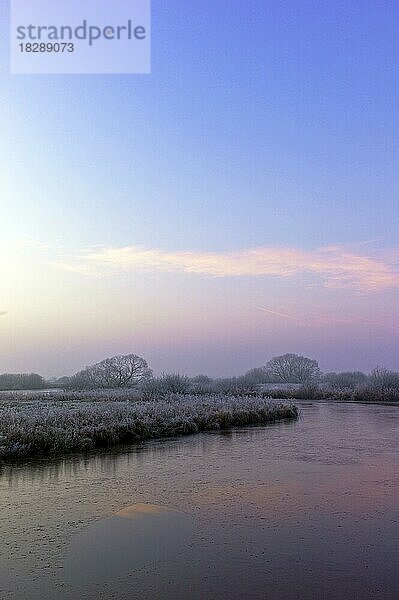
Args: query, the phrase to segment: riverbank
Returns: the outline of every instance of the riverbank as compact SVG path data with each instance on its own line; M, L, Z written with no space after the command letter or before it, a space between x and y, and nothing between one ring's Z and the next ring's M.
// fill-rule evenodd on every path
M191 434L209 430L226 429L237 426L259 425L287 419L295 419L299 416L297 407L290 403L261 398L243 397L223 397L219 396L199 397L174 395L163 401L140 402L92 400L84 402L79 398L68 400L39 398L5 399L0 402L0 458L6 459L39 456L52 456L110 447L120 444L141 442L145 440Z
M369 403L399 403L399 389L392 388L384 389L376 389L372 387L363 387L352 390L337 390L325 389L315 386L302 386L296 389L279 388L253 392L253 395L259 396L265 398L284 400L318 400L331 401ZM247 394L252 396L252 393Z

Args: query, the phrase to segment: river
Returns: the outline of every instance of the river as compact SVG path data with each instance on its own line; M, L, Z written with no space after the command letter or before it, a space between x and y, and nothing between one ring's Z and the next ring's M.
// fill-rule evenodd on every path
M322 402L298 402L302 415L298 421L163 440L91 455L1 465L0 472L0 599L76 599L227 600L256 599L341 600L398 599L399 590L399 406Z

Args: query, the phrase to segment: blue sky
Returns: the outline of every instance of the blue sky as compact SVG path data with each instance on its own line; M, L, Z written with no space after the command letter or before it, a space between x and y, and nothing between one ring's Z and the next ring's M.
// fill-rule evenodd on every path
M212 374L231 374L264 362L273 352L298 351L317 357L325 369L370 368L377 362L397 368L398 231L399 51L399 5L395 2L339 2L235 0L231 2L153 1L152 46L152 75L26 76L8 74L7 35L1 37L1 167L3 216L0 231L8 266L0 309L7 312L0 319L3 336L0 370L38 370L47 374L69 372L108 354L129 351L145 354L156 370L206 370ZM253 258L238 256L247 265L233 275L224 255L258 248L267 249L259 260L268 267L253 275ZM331 280L331 262L350 263L352 279L359 257L370 259L367 284L350 281L335 269ZM215 253L213 260L226 269L215 277L214 266L192 273L192 260L204 260L204 253ZM274 249L291 249L296 253L276 270ZM142 269L137 248L158 252ZM7 2L1 0L1 33L7 33ZM377 288L369 284L381 266L386 270ZM326 260L317 253L324 247L337 248ZM13 260L29 276L16 278ZM192 253L190 265L181 265L182 253ZM128 265L119 255L122 248L129 248ZM292 261L301 264L287 277ZM114 252L110 274L108 252ZM100 251L93 260L93 247Z

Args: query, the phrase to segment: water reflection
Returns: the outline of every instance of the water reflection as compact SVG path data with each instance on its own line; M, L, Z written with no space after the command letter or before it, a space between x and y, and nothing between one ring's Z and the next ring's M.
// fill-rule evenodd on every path
M182 550L183 543L188 540L192 529L192 522L188 515L163 506L139 503L117 511L115 515L94 524L73 539L64 563L66 579L75 589L92 584L109 584L114 579L132 575L137 570L146 565L167 560L169 556L177 556Z
M115 513L115 516L123 518L134 519L141 518L144 516L148 516L161 515L166 516L170 515L173 511L172 509L158 505L147 504L143 503L137 503L123 508Z

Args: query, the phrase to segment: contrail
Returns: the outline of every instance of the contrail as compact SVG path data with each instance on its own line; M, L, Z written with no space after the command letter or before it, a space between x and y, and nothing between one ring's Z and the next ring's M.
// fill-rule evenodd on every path
M301 321L302 320L292 315L287 315L289 314L282 313L275 311L262 307L259 306L255 308L257 308L262 311L267 313L271 314L285 318L297 321Z
M399 327L395 325L367 319L353 315L349 315L345 318L339 318L324 316L316 318L301 318L288 314L276 311L259 306L255 307L265 313L300 322L305 325L318 326L333 324L349 324L372 325L393 330L398 331Z

